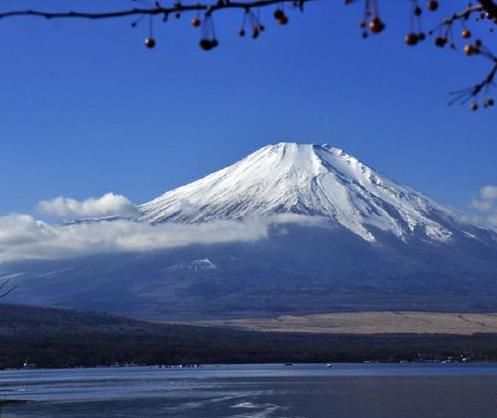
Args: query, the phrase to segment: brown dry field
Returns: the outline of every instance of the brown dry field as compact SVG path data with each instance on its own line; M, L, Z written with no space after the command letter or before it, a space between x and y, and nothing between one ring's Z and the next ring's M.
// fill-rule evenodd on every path
M319 314L300 316L292 316L288 315L272 318L221 320L196 322L197 325L219 326L249 330L271 332L339 333L346 334L408 333L422 333L468 335L476 333L497 333L497 313L487 313L483 314L471 313L444 313L400 311L398 312L364 312Z

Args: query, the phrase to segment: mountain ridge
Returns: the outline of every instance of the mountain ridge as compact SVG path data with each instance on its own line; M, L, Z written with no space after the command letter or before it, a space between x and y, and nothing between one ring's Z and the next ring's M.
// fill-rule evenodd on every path
M484 228L467 221L463 215L436 202L430 198L385 176L344 151L327 145L303 144L282 142L263 147L237 162L191 183L168 191L155 199L140 205L141 220L153 223L169 222L196 223L217 219L238 219L251 215L267 216L272 214L289 213L313 216L321 216L342 226L369 242L377 241L370 227L390 232L402 240L422 228L427 238L438 241L449 241L452 234L449 224L469 225L480 228Z

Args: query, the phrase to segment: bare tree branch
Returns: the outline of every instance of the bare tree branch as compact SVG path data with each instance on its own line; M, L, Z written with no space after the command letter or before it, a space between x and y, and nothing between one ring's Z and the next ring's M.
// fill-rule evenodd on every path
M496 60L491 70L485 78L480 82L468 88L453 92L451 94L453 97L449 103L450 105L459 103L460 104L467 104L470 100L474 100L478 98L481 93L484 92L494 85L495 77L497 73L497 60ZM484 100L483 105L485 107L490 107L494 105L494 99L488 97ZM472 110L478 110L478 103L475 101L473 101L470 106Z
M452 25L455 21L468 19L471 15L476 13L480 13L484 11L484 7L481 5L473 5L469 6L460 12L455 13L448 18L443 21L441 25Z
M35 17L49 19L79 19L100 20L130 17L134 19L131 26L136 26L143 17L149 17L149 33L145 40L145 46L153 49L156 45L156 40L152 35L152 22L154 17L161 17L165 22L171 14L179 18L182 14L193 13L194 17L191 21L192 27L202 27L199 46L208 52L219 45L216 35L212 17L216 12L224 10L240 10L243 14L243 22L239 35L245 37L247 24L251 32L252 38L257 39L264 29L256 10L267 7L275 7L273 17L280 25L286 25L289 20L284 8L292 7L303 11L305 4L319 0L196 0L184 0L187 4L179 0L168 0L170 5L162 5L160 1L148 0L137 0L146 6L125 8L112 11L79 11L9 10L0 12L0 19L19 17ZM435 46L442 47L448 45L455 50L457 42L453 30L456 22L460 22L463 28L461 35L466 41L475 36L467 25L484 21L497 26L497 0L478 0L443 20L428 34L435 35ZM481 39L476 40L464 46L465 55L480 55L492 61L492 68L485 79L471 87L454 93L451 103L466 103L471 97L475 100L470 107L475 110L479 107L476 103L481 93L487 94L488 89L493 86L496 71L497 59L487 48L483 48ZM405 41L407 45L414 46L426 39L426 35L422 29L422 20L425 10L433 12L439 9L439 0L427 0L423 7L422 0L406 0L411 6L410 26ZM345 5L361 2L364 6L364 15L360 23L363 38L383 32L386 26L379 16L379 0L341 0ZM483 107L493 106L493 100L487 97ZM332 3L332 0L322 0L323 3Z
M0 298L7 296L9 294L14 291L17 287L18 286L9 286L9 280L7 279L0 283Z
M39 10L17 10L4 12L0 12L0 19L14 17L24 17L29 16L50 19L78 18L87 19L108 19L144 15L153 16L160 15L167 16L171 14L190 12L204 12L209 14L219 10L232 9L236 9L245 10L279 4L290 4L300 8L306 3L318 0L263 0L241 1L219 0L220 1L209 3L203 3L199 2L192 4L184 4L177 2L172 6L162 6L159 2L155 2L153 6L142 8L133 8L129 9L105 12L86 12L78 11L56 12L51 12Z

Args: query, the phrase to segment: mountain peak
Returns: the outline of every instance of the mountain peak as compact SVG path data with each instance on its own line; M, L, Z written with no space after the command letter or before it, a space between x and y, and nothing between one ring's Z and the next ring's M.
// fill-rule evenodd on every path
M263 147L234 164L187 185L174 189L141 206L142 220L154 223L167 221L193 223L224 219L240 219L247 216L265 216L287 213L323 217L330 223L344 227L367 241L375 241L375 230L382 230L403 239L408 235L421 232L428 238L440 241L450 240L451 232L444 224L450 224L457 215L426 197L389 179L342 150L328 145L302 144L291 142L281 142Z
M282 141L275 144L270 144L265 146L254 152L255 153L268 151L271 152L279 152L284 153L288 152L293 153L305 153L311 151L320 151L318 150L329 152L337 156L343 155L347 155L341 148L334 147L327 143L321 144L305 143L301 143L289 141Z

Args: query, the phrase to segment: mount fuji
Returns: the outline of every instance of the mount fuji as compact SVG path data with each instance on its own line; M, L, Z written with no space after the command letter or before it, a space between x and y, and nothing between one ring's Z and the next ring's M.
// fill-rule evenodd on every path
M462 216L436 203L432 200L387 178L340 149L319 145L280 143L262 148L235 164L192 183L173 190L141 206L142 220L153 223L164 222L182 222L193 223L221 219L237 219L255 215L264 216L287 213L321 217L343 227L367 241L372 242L376 240L370 228L382 230L402 239L419 231L429 239L443 242L451 239L454 222L463 228L466 223Z
M11 301L108 311L148 319L194 319L262 316L326 312L372 310L497 311L497 231L472 221L466 216L390 179L342 150L324 145L281 143L261 148L238 162L192 183L176 188L138 207L138 215L132 222L156 225L167 224L205 225L220 221L246 222L246 228L256 222L267 225L267 234L261 239L245 242L200 243L150 251L101 254L70 259L11 263L2 269L3 275L17 275L18 290L8 296Z

